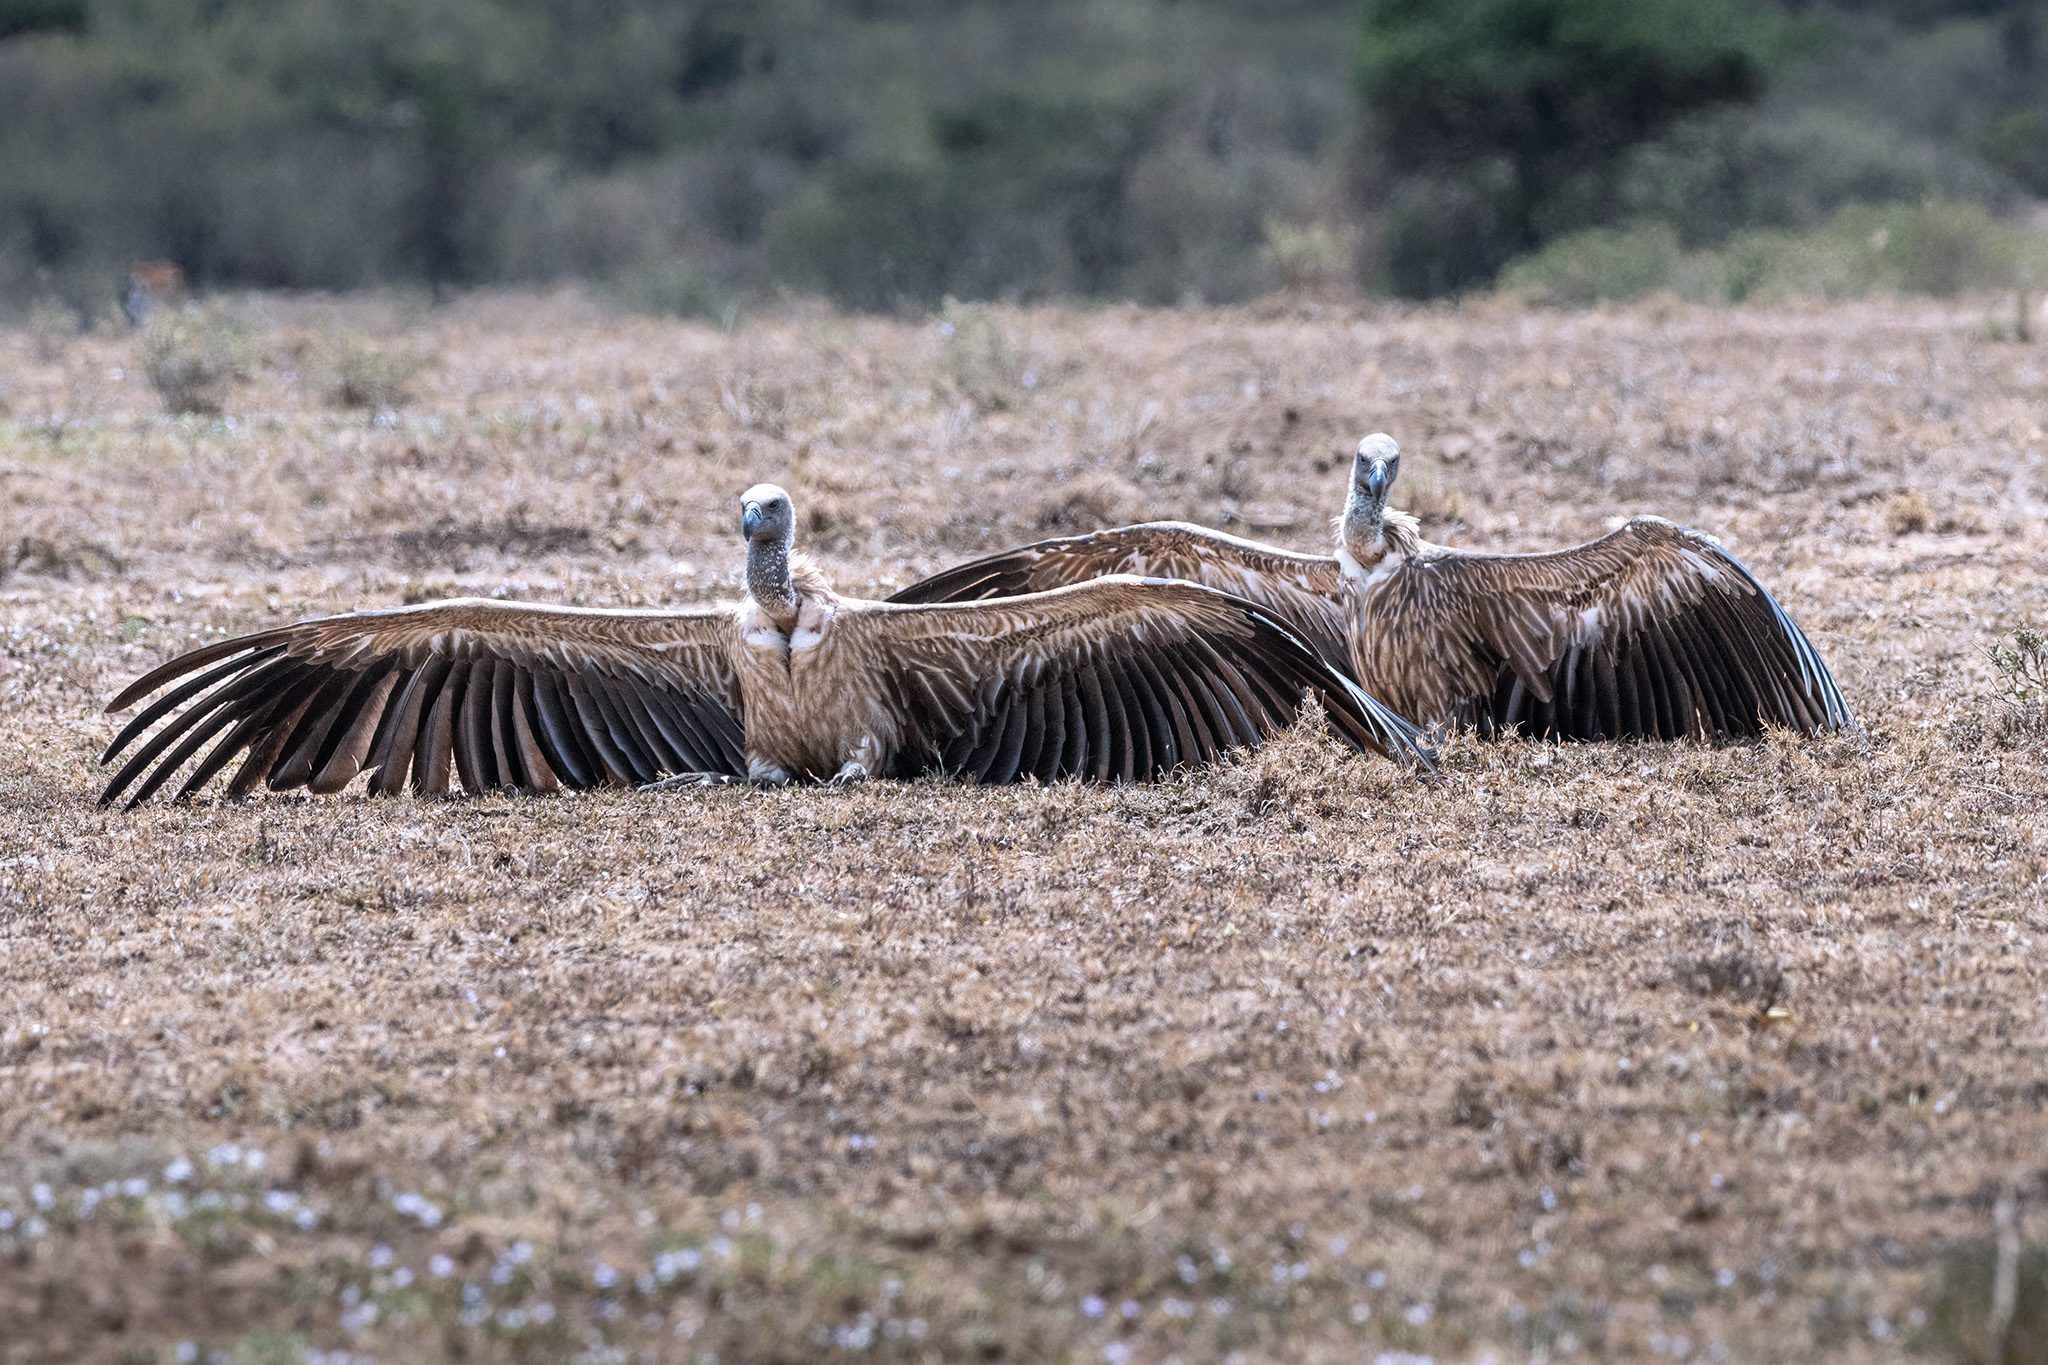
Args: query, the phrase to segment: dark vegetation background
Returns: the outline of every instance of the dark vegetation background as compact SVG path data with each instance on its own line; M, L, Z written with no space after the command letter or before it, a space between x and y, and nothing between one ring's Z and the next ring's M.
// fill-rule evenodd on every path
M779 292L822 293L846 308L888 310L965 298L1083 297L1225 302L1284 287L1433 297L1505 282L1566 301L1672 289L1691 298L2024 286L2043 264L2034 206L2048 190L2048 11L1987 0L1375 0L684 0L0 0L0 299L101 312L126 261L170 258L201 288L594 283L634 309L726 318Z

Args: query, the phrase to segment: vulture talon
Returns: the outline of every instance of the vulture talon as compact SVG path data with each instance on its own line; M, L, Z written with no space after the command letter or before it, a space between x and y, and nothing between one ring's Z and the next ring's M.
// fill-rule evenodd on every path
M1147 523L1038 542L939 572L899 591L889 600L902 603L969 602L1049 590L1119 573L1144 573L1199 583L1257 603L1287 622L1331 665L1397 711L1429 726L1473 727L1483 736L1571 740L1747 739L1775 726L1806 734L1854 727L1849 707L1809 639L1739 560L1710 536L1655 517L1638 517L1605 537L1562 551L1528 554L1472 553L1425 542L1414 518L1385 505L1399 469L1399 447L1385 434L1373 434L1358 445L1334 556L1305 555L1184 523Z
M955 769L972 755L980 781L1086 776L1148 779L1261 742L1289 727L1312 695L1341 742L1427 768L1433 758L1416 729L1329 666L1280 618L1260 605L1190 583L1121 576L997 602L907 607L840 596L794 548L795 512L783 489L760 484L741 498L747 598L725 609L612 611L469 599L327 617L210 645L162 665L122 692L110 711L177 684L109 745L107 761L151 732L105 788L103 803L136 786L131 805L146 799L219 734L178 795L192 795L235 756L247 754L230 790L338 792L367 772L374 794L449 795L452 779L473 795L631 785L657 793L735 783L850 782ZM1115 709L1081 701L1113 687ZM1231 724L1211 724L1223 706Z

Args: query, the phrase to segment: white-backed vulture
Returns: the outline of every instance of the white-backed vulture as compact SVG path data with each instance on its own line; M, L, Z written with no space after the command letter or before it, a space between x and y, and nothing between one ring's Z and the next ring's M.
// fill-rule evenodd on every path
M1475 553L1432 544L1419 537L1416 519L1385 504L1399 465L1398 446L1382 433L1359 443L1333 557L1300 554L1184 523L1149 523L1039 542L942 571L896 593L891 601L916 603L980 600L1051 589L1114 573L1146 574L1200 583L1258 603L1289 621L1331 664L1350 673L1368 692L1420 722L1561 739L1729 739L1758 736L1768 724L1808 733L1851 725L1851 715L1832 677L1805 635L1741 562L1712 537L1657 517L1637 517L1605 537L1566 550L1528 554Z
M1352 747L1427 766L1432 758L1414 728L1331 668L1267 609L1194 584L1118 576L998 603L909 607L840 596L793 547L794 510L783 489L761 484L742 497L748 597L733 607L690 610L600 610L469 599L327 617L213 643L175 658L127 687L107 708L119 710L169 686L120 732L101 759L107 763L168 716L106 785L102 805L136 786L130 807L147 799L212 742L176 792L187 799L239 755L243 763L227 789L338 791L364 772L374 794L445 794L453 777L470 793L744 778L761 783L951 772L979 782L1043 779L1145 780L1258 743L1295 721L1307 695L1318 698L1335 733Z

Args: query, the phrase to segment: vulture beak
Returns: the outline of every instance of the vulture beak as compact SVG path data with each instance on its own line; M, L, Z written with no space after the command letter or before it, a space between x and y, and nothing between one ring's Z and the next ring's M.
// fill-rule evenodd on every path
M761 526L763 519L763 512L759 502L749 500L742 503L742 529L744 537L752 539Z
M1384 497L1392 482L1392 472L1386 459L1373 459L1370 464L1363 482L1364 489L1376 500Z

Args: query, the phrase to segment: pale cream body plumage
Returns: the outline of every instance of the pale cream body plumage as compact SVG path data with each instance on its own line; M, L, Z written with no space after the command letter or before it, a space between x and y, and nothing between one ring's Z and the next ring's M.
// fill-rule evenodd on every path
M1803 633L1741 563L1712 537L1655 517L1637 517L1606 537L1569 549L1537 554L1480 554L1425 542L1414 519L1385 505L1400 457L1392 439L1377 433L1359 444L1334 556L1304 555L1183 523L1151 523L1040 542L942 571L899 592L892 601L966 601L1043 590L1133 568L1220 588L1261 604L1286 619L1330 662L1398 710L1422 722L1575 739L1723 739L1757 735L1767 724L1808 732L1848 726L1851 716L1831 675Z
M1352 747L1427 765L1415 728L1325 665L1282 621L1257 606L1193 584L1119 576L1004 602L909 607L840 596L793 548L793 510L784 491L764 484L744 496L748 597L733 607L675 611L604 611L469 599L323 618L216 643L180 656L136 681L108 707L118 710L168 686L116 737L103 762L142 741L102 794L109 803L141 779L130 804L146 799L207 747L176 794L187 798L239 756L233 796L257 787L335 792L366 772L372 793L525 790L716 780L852 780L939 770L994 783L1027 777L1141 781L1260 742L1292 722L1306 696L1318 698L1337 736Z
M809 564L800 560L792 565L799 603L793 622L780 626L765 608L749 600L737 609L735 663L742 708L747 718L748 777L760 781L786 781L800 774L824 772L849 777L873 774L899 740L897 721L858 684L867 671L857 639L836 629L841 600Z

